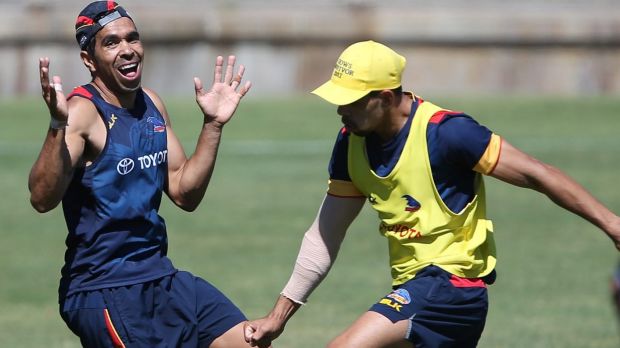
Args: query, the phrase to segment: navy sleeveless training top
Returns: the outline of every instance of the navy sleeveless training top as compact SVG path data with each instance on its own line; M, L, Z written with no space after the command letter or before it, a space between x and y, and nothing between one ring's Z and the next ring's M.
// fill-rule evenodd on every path
M167 175L167 146L165 121L155 105L142 89L138 90L134 109L130 110L114 106L104 101L94 86L88 84L75 89L69 98L77 96L89 99L96 107L107 128L106 144L98 157L91 165L76 169L62 202L64 214L68 229L65 259L59 291L61 298L75 292L134 284L156 279L176 272L167 255L167 237L164 219L157 215Z

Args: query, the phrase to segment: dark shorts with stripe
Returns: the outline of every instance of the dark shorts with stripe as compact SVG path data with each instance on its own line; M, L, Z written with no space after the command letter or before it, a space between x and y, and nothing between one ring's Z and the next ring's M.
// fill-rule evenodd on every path
M80 339L83 347L209 347L216 338L246 319L240 310L216 288L206 281L187 272L180 271L169 276L149 282L127 286L75 293L67 297L61 304L61 315L68 326Z
M368 310L378 312L393 322L408 320L410 324L406 339L412 342L415 348L436 347L452 347L467 348L476 346L484 328L488 309L488 301L486 285L482 279L469 279L457 277L436 266L432 265L423 269L411 280L397 287Z

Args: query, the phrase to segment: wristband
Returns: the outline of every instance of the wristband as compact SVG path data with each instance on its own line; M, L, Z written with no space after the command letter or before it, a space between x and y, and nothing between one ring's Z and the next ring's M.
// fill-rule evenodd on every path
M50 128L55 129L57 130L66 128L68 124L66 120L64 121L60 121L53 117L51 117L50 124Z

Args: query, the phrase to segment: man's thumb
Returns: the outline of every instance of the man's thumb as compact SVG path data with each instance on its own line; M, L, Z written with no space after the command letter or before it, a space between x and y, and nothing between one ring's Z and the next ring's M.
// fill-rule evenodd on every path
M252 339L253 338L253 334L256 332L256 328L251 325L253 324L247 323L245 324L244 325L244 331L245 341L249 343Z

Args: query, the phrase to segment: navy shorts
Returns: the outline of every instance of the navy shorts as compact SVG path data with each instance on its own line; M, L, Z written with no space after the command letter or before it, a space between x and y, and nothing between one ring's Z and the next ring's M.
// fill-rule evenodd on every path
M68 326L80 339L83 347L209 347L214 340L233 327L246 319L240 310L218 290L206 281L187 272L180 272L149 282L127 286L75 293L67 297L61 304L61 315Z
M481 279L468 279L456 277L436 266L432 265L426 267L416 274L415 278L396 288L368 310L378 312L393 322L404 320L409 320L410 324L406 339L412 342L416 348L435 347L455 347L464 348L475 347L483 331L488 309L488 301L486 285Z

